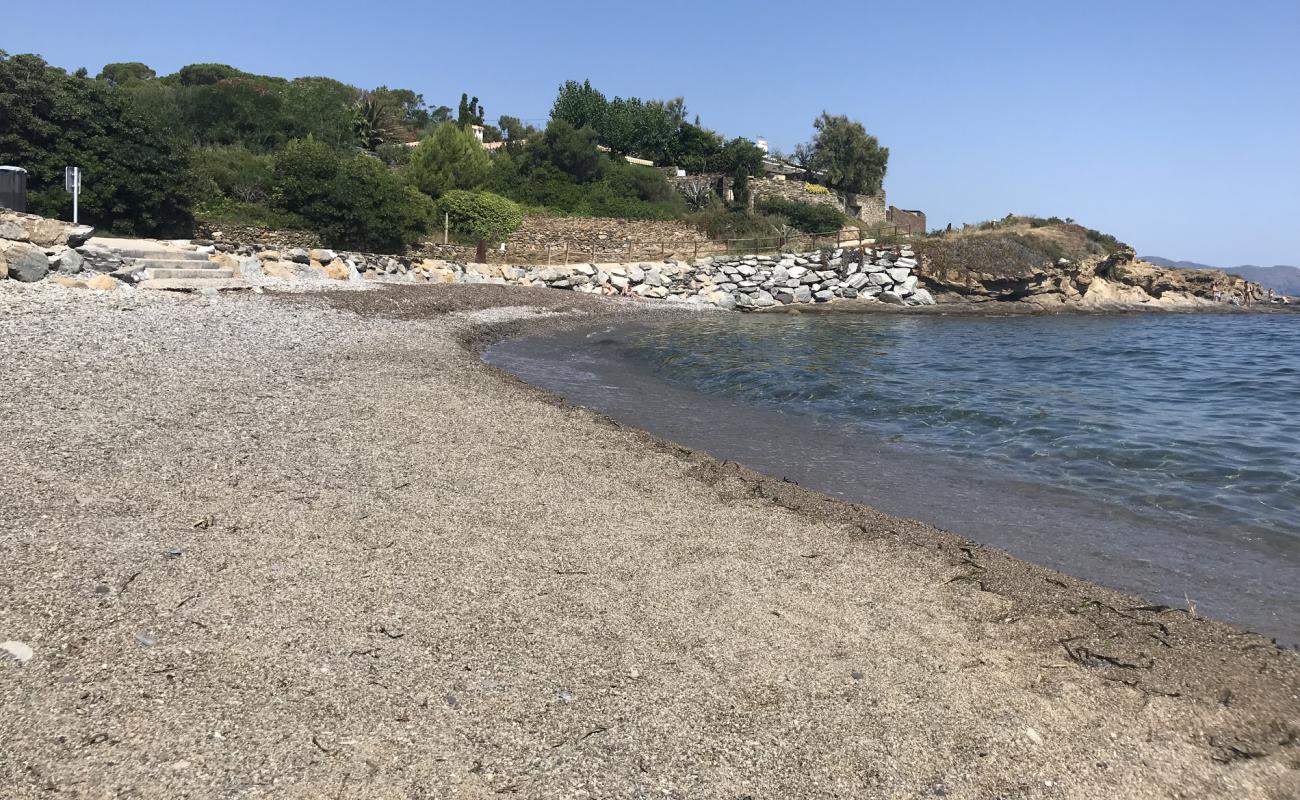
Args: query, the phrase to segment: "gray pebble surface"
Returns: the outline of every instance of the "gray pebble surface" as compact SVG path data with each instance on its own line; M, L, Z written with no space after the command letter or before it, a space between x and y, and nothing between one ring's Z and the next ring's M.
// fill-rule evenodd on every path
M726 798L917 797L1296 797L1298 751L1270 726L1295 719L1295 660L1256 670L1269 681L1237 688L1244 706L1164 696L1108 679L1070 660L1054 640L1080 623L1068 614L1020 613L1015 601L957 580L962 565L932 545L912 546L883 531L928 542L925 526L876 514L853 526L758 497L747 477L722 472L501 377L463 345L474 327L563 313L532 308L549 290L511 289L497 307L407 316L335 308L319 298L84 291L0 284L0 639L30 647L30 660L0 654L0 797ZM1218 759L1211 738L1225 730L1266 750L1260 757Z

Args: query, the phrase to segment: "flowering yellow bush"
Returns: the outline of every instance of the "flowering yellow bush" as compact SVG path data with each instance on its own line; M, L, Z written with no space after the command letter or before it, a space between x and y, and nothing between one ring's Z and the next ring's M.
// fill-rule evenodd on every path
M814 194L830 194L829 189L823 186L809 183L805 183L804 186L805 191Z

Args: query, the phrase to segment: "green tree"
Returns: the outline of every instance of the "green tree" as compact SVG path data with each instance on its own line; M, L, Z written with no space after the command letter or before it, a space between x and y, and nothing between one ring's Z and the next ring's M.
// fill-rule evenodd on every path
M809 168L823 173L828 184L843 191L870 195L879 193L886 173L889 153L888 148L881 147L876 137L868 134L863 125L844 116L833 116L823 112L814 123L816 133L812 142L804 150Z
M531 138L524 156L525 170L547 163L579 183L587 183L600 178L606 160L598 150L596 132L589 127L578 129L563 119L552 119L542 134Z
M513 142L517 142L528 138L538 132L534 126L526 124L518 118L506 115L501 115L498 120L498 126L504 133L507 140Z
M184 123L197 144L243 145L256 151L267 152L280 146L288 139L283 120L283 96L266 84L251 77L232 77L209 84L195 85L180 93Z
M732 179L732 191L735 204L741 206L747 206L749 198L748 177L760 174L762 169L764 154L752 141L738 137L727 142L716 158L719 169Z
M115 86L123 85L133 81L144 81L151 80L157 77L155 70L140 62L107 63L95 78Z
M429 111L429 121L426 128L434 128L452 120L452 109L447 106L439 106Z
M463 93L459 105L457 123L460 127L468 127L472 125L484 125L484 110L477 96L470 98L467 93Z
M74 77L32 54L0 58L0 163L21 166L29 171L29 210L50 217L70 217L71 198L64 190L64 168L72 164L83 168L80 219L103 230L136 235L186 235L192 226L188 152L185 148L154 126L104 82Z
M504 197L487 192L474 192L462 190L453 190L448 192L437 202L436 209L439 216L446 214L453 230L477 240L501 241L510 235L522 223L523 211L517 204Z
M618 154L637 156L656 161L662 161L670 159L680 126L673 113L661 103L647 103L637 98L616 98L609 103L601 126L596 129L602 143Z
M399 252L428 231L433 211L432 201L405 183L377 158L362 154L342 155L325 144L308 139L291 142L274 160L274 197L278 208L303 217L329 246L375 252Z
M684 124L687 114L684 97L679 96L669 100L653 100L647 101L647 105L665 112L674 123L678 125Z
M186 65L167 79L185 86L205 86L215 84L221 81L239 77L249 77L247 73L228 65L211 63Z
M571 79L561 86L551 112L551 119L565 121L578 130L587 126L600 131L609 105L605 95L592 87L589 80L579 84Z
M724 142L720 136L713 132L693 124L683 123L678 129L672 156L668 161L690 172L699 173L720 170L717 160L722 151Z
M470 189L478 186L487 178L490 162L488 154L470 131L453 124L443 124L415 148L407 174L411 183L421 191L435 198L452 189Z
M381 86L370 92L373 96L387 103L396 110L397 122L412 133L417 133L425 128L430 122L430 110L426 107L423 95L408 89L391 89L386 86Z
M356 136L354 107L360 95L356 88L332 79L320 77L305 77L293 80L279 90L281 99L278 124L284 136L290 139L305 138L309 136L338 148L353 147L356 143Z
M452 190L439 199L436 210L439 215L444 215L454 230L477 241L476 262L486 262L486 245L488 240L502 241L521 224L523 217L522 209L509 199L487 192L471 192L460 190Z

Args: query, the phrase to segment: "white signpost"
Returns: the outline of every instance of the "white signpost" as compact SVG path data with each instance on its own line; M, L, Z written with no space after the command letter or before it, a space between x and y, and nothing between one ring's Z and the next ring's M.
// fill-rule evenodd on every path
M79 223L79 195L81 183L81 175L79 167L70 166L65 168L65 190L73 195L73 224Z

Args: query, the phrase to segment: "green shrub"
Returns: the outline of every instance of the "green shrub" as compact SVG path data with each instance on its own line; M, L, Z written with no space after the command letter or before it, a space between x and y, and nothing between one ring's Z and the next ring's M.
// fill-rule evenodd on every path
M673 203L676 198L676 193L663 173L653 168L634 164L613 162L607 170L604 180L615 196L657 203Z
M308 221L297 215L260 204L242 202L225 197L218 197L214 199L204 199L195 203L194 212L196 219L203 222L245 225L271 230L309 230L313 227Z
M471 132L451 123L445 123L437 128L431 136L427 137L415 148L407 174L409 181L419 190L434 198L452 190L477 188L489 175L490 157Z
M751 213L741 210L718 206L691 216L690 221L711 238L720 239L780 238L786 226L786 220L780 217Z
M403 142L388 142L379 146L374 153L386 164L397 169L404 169L410 165L414 149Z
M324 144L311 140L291 142L274 160L274 198L278 209L301 216L328 246L377 252L399 252L429 229L433 208L432 202L417 190L404 184L396 174L376 158L364 155L341 155Z
M502 241L522 223L523 211L517 204L506 198L487 192L473 192L461 190L453 190L446 193L439 199L436 209L439 216L448 215L452 230L478 241Z
M787 218L793 227L804 233L827 233L840 230L845 224L846 216L836 209L827 205L803 203L776 198L765 198L756 204L756 208L765 214Z
M514 185L501 187L499 193L526 204L546 207L571 213L579 210L589 195L587 188L577 182L550 163L545 163L524 174L516 175Z
M244 203L263 203L269 200L272 188L273 162L271 156L257 155L240 146L216 146L195 149L192 154L191 171L200 190L199 200L210 201L220 196Z

